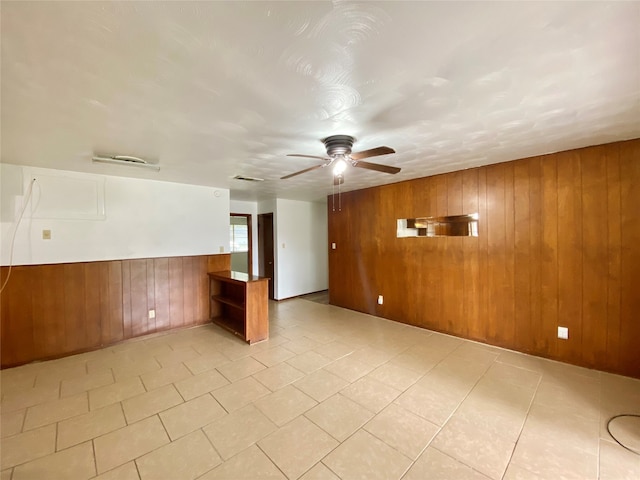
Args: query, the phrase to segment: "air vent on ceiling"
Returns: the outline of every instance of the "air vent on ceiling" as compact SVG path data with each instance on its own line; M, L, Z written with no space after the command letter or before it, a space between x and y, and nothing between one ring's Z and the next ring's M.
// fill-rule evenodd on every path
M251 182L261 182L265 180L261 178L252 177L241 175L237 175L233 177L233 179Z
M128 156L123 155L109 156L101 156L97 155L92 158L92 162L101 163L106 163L130 166L134 166L147 168L159 171L160 167L159 165L150 163L143 159L138 157Z

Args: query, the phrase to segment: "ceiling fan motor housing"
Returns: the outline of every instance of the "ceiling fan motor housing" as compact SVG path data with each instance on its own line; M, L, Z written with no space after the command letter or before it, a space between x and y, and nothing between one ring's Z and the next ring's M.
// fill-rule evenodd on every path
M349 155L352 151L352 147L355 141L354 137L346 135L334 135L324 139L323 142L326 148L328 156L345 155Z

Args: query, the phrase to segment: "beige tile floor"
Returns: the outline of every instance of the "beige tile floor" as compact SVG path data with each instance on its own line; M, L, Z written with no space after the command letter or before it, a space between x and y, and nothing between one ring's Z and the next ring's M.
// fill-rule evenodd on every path
M640 413L640 381L553 362L455 338L299 298L271 305L271 339L250 347L219 328L209 325L134 341L86 354L1 371L1 480L42 479L285 479L560 479L640 479L640 458L617 446L606 433L605 420L615 413Z

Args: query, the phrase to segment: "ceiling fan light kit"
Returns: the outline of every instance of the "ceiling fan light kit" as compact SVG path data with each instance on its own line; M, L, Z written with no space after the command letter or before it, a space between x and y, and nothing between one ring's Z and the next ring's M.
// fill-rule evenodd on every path
M341 158L336 161L334 166L333 168L333 172L334 176L338 176L342 174L347 169L347 165L346 161L342 158Z
M392 148L383 146L359 152L352 153L352 148L355 141L354 137L347 135L333 135L322 140L325 146L327 153L327 157L299 154L290 154L287 156L309 158L323 161L324 163L281 177L281 179L287 179L314 170L333 165L333 173L334 177L340 177L337 184L339 185L343 183L343 175L345 171L349 166L382 172L392 174L396 174L402 170L397 167L361 161L366 158L390 154L396 152Z

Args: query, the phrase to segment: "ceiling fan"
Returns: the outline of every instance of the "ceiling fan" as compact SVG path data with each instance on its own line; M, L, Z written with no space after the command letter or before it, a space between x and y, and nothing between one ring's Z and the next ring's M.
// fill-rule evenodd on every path
M362 159L394 153L396 151L389 147L382 146L359 152L352 153L352 148L355 138L347 135L333 135L322 140L326 149L328 157L298 154L290 154L286 156L309 158L322 160L324 163L281 177L281 179L286 179L311 171L333 165L334 185L341 185L344 181L343 173L349 165L350 166L392 174L400 172L401 168L374 163L362 161Z

